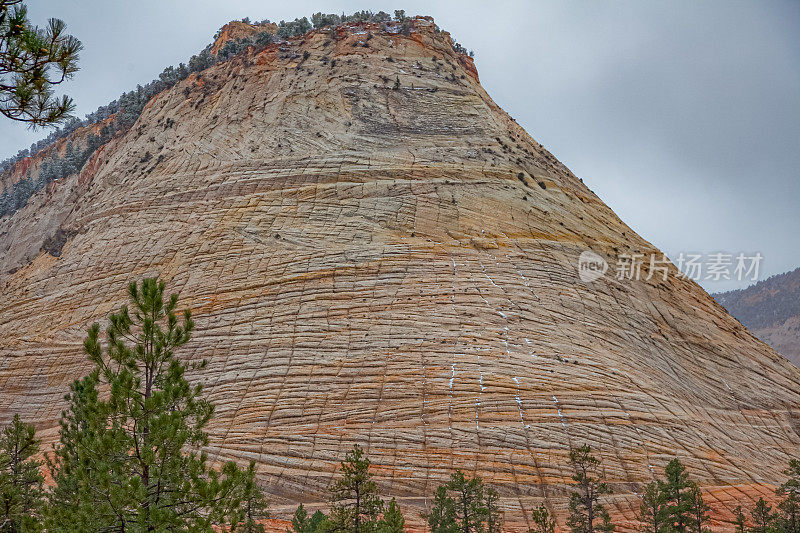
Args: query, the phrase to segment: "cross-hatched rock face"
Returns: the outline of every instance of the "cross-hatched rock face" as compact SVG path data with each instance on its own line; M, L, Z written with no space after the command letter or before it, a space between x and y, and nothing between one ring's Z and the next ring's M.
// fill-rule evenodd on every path
M194 313L198 329L182 355L210 363L198 379L217 408L209 451L220 458L254 460L279 515L301 502L322 503L338 462L355 442L365 447L384 494L396 495L414 524L436 486L456 468L481 476L500 490L509 530L526 530L530 509L543 501L563 519L571 474L566 465L569 448L590 443L615 493L607 501L622 529L632 527L639 503L636 493L677 456L706 493L721 529L734 506L770 493L799 444L800 371L750 335L699 287L670 270L668 279L618 280L612 272L593 282L580 282L576 269L578 254L590 248L613 263L619 254L657 252L502 111L481 88L470 59L454 53L448 36L420 18L410 37L362 25L328 34L322 31L258 52L249 52L192 77L153 99L131 131L103 146L79 176L62 181L1 224L0 237L9 251L0 260L2 304L0 311L0 423L19 413L52 442L67 385L89 367L80 347L87 327L124 303L126 282L158 274ZM57 255L41 251L47 238L59 245Z

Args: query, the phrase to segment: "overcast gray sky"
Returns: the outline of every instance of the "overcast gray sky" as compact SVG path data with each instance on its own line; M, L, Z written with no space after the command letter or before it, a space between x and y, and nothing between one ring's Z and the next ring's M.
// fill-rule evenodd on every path
M64 19L71 33L84 42L80 72L63 89L75 99L79 118L122 93L155 78L165 66L185 61L209 42L217 29L231 19L291 19L317 12L405 9L408 14L427 14L475 54L481 80L488 93L532 135L580 177L636 231L675 258L679 252L762 253L761 278L800 267L800 1L755 1L520 1L364 2L169 0L27 0L32 21L42 25L50 15ZM22 125L0 120L0 158L12 155L47 133L27 131ZM701 281L709 291L740 287L749 283Z

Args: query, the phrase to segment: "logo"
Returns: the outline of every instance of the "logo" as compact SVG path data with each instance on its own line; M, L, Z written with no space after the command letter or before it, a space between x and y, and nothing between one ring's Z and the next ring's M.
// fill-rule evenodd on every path
M592 251L584 251L579 255L577 267L580 280L588 283L596 280L602 277L608 269L608 263L600 256Z

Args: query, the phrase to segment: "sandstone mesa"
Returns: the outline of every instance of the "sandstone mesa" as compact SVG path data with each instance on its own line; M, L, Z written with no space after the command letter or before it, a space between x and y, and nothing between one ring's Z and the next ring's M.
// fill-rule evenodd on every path
M620 253L661 253L630 229L588 188L494 103L481 86L471 58L453 51L451 39L427 18L416 18L411 35L382 31L378 25L352 24L248 51L187 79L153 98L132 128L100 148L79 173L51 185L13 215L0 220L0 424L18 413L35 424L47 444L57 438L57 421L69 383L90 366L81 349L86 328L124 303L126 282L159 274L194 313L197 331L182 355L210 363L203 376L207 396L217 407L208 452L219 459L255 460L276 513L285 516L300 502L321 505L342 454L356 442L366 449L384 494L396 496L404 510L425 510L428 496L455 468L480 476L500 490L509 530L527 531L530 510L545 500L564 522L570 479L566 458L571 447L590 443L614 491L608 506L622 530L634 528L639 502L636 492L677 455L702 488L720 529L736 504L770 494L800 444L800 371L747 331L695 283L670 274L666 280L618 280L611 274L588 284L577 279L576 258L588 249L611 261Z

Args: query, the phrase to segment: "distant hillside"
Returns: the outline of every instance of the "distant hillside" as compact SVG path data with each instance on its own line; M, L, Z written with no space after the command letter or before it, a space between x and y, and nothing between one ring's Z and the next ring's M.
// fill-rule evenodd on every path
M793 271L771 277L745 289L713 294L714 298L754 334L772 346L780 353L800 367L800 268Z

